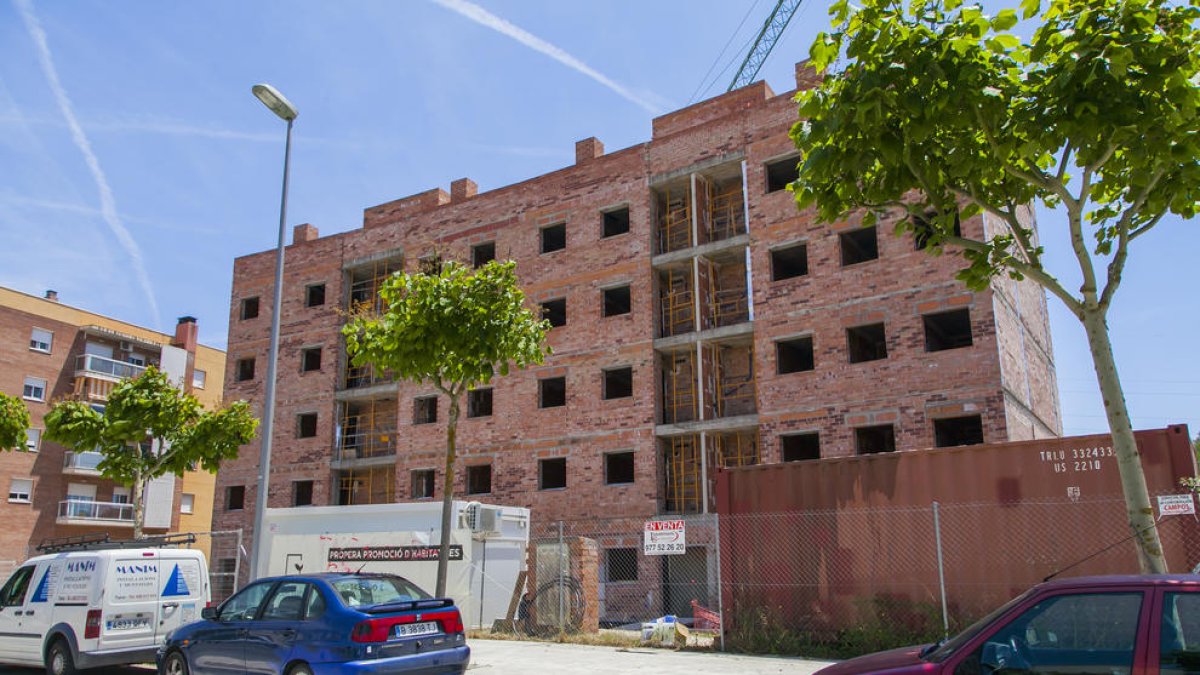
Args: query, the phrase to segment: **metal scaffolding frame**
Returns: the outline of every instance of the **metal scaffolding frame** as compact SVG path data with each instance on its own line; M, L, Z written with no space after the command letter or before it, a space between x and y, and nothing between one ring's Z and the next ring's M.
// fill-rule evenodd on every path
M339 488L338 505L377 504L395 502L395 466L390 464L385 466L346 469L338 472L338 484Z
M398 411L397 400L389 398L352 401L345 401L340 405L338 435L336 446L336 460L351 460L395 455L397 446L397 417Z

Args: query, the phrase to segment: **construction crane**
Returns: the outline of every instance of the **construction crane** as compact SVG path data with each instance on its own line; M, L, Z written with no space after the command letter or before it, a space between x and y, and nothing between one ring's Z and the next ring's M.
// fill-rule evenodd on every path
M727 89L729 91L745 86L754 81L759 71L801 3L801 0L779 0L764 24L744 60Z

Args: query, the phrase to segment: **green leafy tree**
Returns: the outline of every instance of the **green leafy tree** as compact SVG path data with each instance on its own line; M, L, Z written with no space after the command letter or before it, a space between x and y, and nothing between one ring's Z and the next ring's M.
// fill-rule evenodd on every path
M25 449L26 437L30 422L28 409L20 398L0 393L0 449L8 450L19 449Z
M395 274L381 285L382 312L356 316L343 327L348 352L355 367L370 364L393 373L396 378L418 383L430 383L449 399L440 546L436 590L437 596L445 596L449 552L456 451L456 433L462 396L466 391L489 382L496 375L506 375L510 369L541 363L550 350L544 344L549 324L524 306L524 295L519 286L514 263L493 261L474 271L459 263L438 261L425 265L419 274Z
M1044 9L1037 0L1022 0L1021 15L1040 24L1028 39L1012 31L1019 21L1017 10L1005 9L992 16L959 0L916 0L908 5L890 0L862 0L860 9L840 0L830 8L834 30L817 38L810 51L814 67L827 74L821 86L798 94L800 120L791 134L804 155L793 187L799 207L815 206L822 221L837 221L862 208L864 226L886 215L899 218L898 230L912 232L931 254L952 246L968 263L958 276L973 290L985 289L997 274L1035 281L1060 300L1084 326L1109 424L1142 570L1164 571L1165 563L1108 332L1107 317L1133 242L1156 226L1166 214L1194 217L1200 197L1200 122L1200 52L1196 29L1197 5L1160 0L1051 0ZM1083 284L1073 291L1043 266L1043 252L1026 210L1038 202L1063 214L1054 225L1067 228ZM989 225L985 240L960 236L956 224L982 211Z
M220 410L206 411L195 397L175 387L161 371L149 366L139 377L121 381L113 388L102 413L80 400L65 400L55 404L45 418L47 438L79 452L96 451L103 456L97 468L103 476L120 484L132 486L134 513L134 539L142 537L146 489L151 480L170 473L178 476L197 467L215 474L222 460L237 458L239 447L253 440L258 423L246 402L240 401Z

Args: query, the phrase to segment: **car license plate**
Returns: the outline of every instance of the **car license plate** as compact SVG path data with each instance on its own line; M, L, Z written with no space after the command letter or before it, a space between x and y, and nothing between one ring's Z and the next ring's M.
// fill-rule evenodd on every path
M406 624L397 624L394 628L394 636L400 638L435 634L440 632L439 623L434 621Z

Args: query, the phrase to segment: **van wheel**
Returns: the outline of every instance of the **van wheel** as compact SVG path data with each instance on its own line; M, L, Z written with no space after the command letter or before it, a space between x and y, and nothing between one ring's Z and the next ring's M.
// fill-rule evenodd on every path
M180 651L173 651L167 655L163 663L161 672L165 675L188 675L189 669L186 659Z
M69 645L63 638L57 638L48 649L46 656L46 672L50 675L74 675L78 672L75 667L72 653Z
M297 664L288 671L288 675L313 675L311 668L305 664Z

